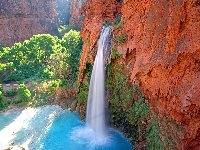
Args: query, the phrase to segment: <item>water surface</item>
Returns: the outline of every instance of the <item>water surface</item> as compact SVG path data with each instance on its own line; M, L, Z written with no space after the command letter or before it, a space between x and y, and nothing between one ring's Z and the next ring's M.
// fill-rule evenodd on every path
M28 108L24 110L11 111L4 113L0 113L0 148L4 149L10 146L20 146L26 149L35 150L131 150L132 146L128 140L119 132L113 129L109 129L108 136L103 139L97 137L91 128L86 127L85 123L81 121L77 113L71 112L68 110L63 110L58 106L42 106L44 107L32 108Z

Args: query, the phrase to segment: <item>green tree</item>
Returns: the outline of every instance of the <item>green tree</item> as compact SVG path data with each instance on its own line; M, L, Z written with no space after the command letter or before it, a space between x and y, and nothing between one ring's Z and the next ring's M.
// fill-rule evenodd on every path
M62 39L62 45L66 48L68 55L69 53L68 63L72 72L71 73L72 78L75 79L77 78L78 70L79 60L82 47L82 41L80 37L80 32L73 30L71 30L67 33L66 33Z
M27 102L27 101L31 99L31 93L28 89L24 84L20 84L18 88L18 90L19 100Z

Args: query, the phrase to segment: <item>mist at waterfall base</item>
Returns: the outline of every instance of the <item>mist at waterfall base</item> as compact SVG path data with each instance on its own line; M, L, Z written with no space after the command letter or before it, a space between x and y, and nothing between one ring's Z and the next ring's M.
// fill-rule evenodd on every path
M55 105L51 106L46 106L35 108L28 108L24 110L18 110L0 113L0 149L5 149L11 146L17 147L19 145L27 150L132 150L131 145L127 139L123 137L121 133L117 131L112 129L108 129L108 136L105 142L99 143L94 136L93 131L87 128L85 123L81 121L77 113L72 112L69 110L63 110L60 106Z
M16 146L20 145L26 149L35 150L131 150L132 146L130 143L120 132L107 127L106 125L105 108L105 82L104 84L105 76L105 66L106 56L108 51L111 47L111 27L103 28L100 38L98 42L98 49L94 64L91 78L87 104L86 123L82 122L79 117L77 113L71 112L68 110L63 110L58 106L45 106L37 108L28 108L24 110L4 113L0 113L0 137L7 137L5 138L0 138L0 147L4 149L5 148L12 145Z

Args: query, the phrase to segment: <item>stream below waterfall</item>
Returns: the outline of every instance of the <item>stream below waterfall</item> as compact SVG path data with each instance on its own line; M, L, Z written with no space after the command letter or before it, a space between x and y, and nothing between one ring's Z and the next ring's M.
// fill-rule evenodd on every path
M131 150L132 146L128 140L118 131L109 128L108 134L105 139L98 139L93 132L93 130L87 127L85 123L81 121L77 113L73 112L69 110L64 110L59 106L54 105L52 106L44 106L36 108L29 108L22 110L8 111L0 114L0 149L2 150L9 147L19 148L19 146L25 148L25 150Z

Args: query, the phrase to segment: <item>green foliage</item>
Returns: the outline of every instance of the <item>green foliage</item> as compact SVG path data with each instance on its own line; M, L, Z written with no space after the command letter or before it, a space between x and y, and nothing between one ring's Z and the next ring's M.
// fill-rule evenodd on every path
M31 93L28 89L24 84L20 84L18 88L18 92L19 100L23 101L24 102L28 102L31 98Z
M67 50L69 57L67 61L67 62L70 67L70 69L68 69L68 74L72 79L73 82L75 82L77 78L78 72L78 68L80 55L82 47L82 42L80 36L80 32L78 32L74 30L70 30L69 32L65 34L62 40L62 44Z
M158 123L158 118L156 117L154 117L151 121L149 125L148 126L146 136L148 141L148 145L147 149L150 150L163 150L163 147L162 142L160 138L161 131L160 130Z
M137 86L136 85L132 85L132 86L128 84L127 77L123 74L124 70L123 66L121 65L116 65L110 64L112 65L107 66L107 72L106 89L111 92L110 93L109 104L110 116L110 120L112 124L116 126L122 128L123 126L123 130L128 138L134 143L137 138L138 134L137 130L141 130L142 128L142 121L145 121L148 117L150 112L148 106L145 102L145 100L142 95Z
M80 86L79 93L78 91L77 97L79 102L86 102L87 100L89 88L89 83L86 79L85 82L84 80Z
M61 35L63 36L71 30L75 30L80 31L80 27L76 26L75 26L64 25L60 26L58 30Z
M121 44L122 44L126 41L127 37L127 35L126 34L122 34L116 38L115 41L116 43L120 45Z
M16 99L18 100L13 100L12 103L15 104L19 104L23 102L21 99Z
M13 75L12 72L14 72L15 68L13 64L13 62L10 62L6 63L1 63L0 66L0 81L4 81L4 82L8 81L11 76Z
M2 110L6 108L6 106L7 108L10 103L10 101L4 101L3 99L3 95L1 91L0 92L0 110Z
M3 100L3 96L1 90L0 92L0 102L1 104Z
M49 92L44 90L42 90L38 93L35 93L35 94L32 99L31 106L37 107L40 106L47 104L47 103L49 99Z
M145 119L149 113L150 112L149 108L145 102L145 99L143 97L139 97L139 99L133 103L133 104L128 110L126 114L127 118L127 122L128 121L132 124L139 124L142 120L146 120Z
M54 80L50 82L48 87L51 94L57 87L60 87L62 83L61 80Z
M77 75L78 69L78 65L82 43L79 33L80 32L73 30L68 31L61 40L58 37L47 34L43 34L35 35L28 40L26 40L22 43L16 43L10 48L8 47L0 48L1 53L0 55L0 59L2 62L0 65L0 80L6 82L23 80L29 78L34 78L32 77L43 79L68 78L70 82L75 82Z
M17 91L15 89L11 89L9 90L8 90L5 92L8 97L12 97L16 95L17 95Z
M121 26L122 22L121 21L121 15L118 15L115 19L113 23L113 26Z
M90 78L92 71L92 65L90 63L86 63L86 70L85 68L83 75L84 73L84 77L85 76L83 81L80 85L79 90L77 93L77 96L78 102L83 103L81 102L86 102L88 97L89 87Z
M0 84L0 92L3 92L3 86L4 85Z
M112 51L111 58L114 59L120 58L121 56L118 51L117 49L113 49Z

